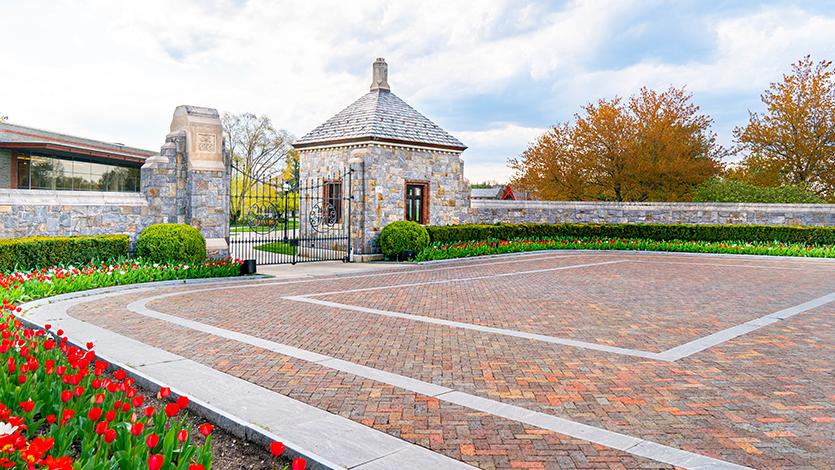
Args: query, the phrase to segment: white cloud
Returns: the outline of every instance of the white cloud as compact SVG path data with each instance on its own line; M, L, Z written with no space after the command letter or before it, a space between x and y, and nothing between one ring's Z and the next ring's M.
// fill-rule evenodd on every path
M510 123L504 123L482 131L461 131L452 133L468 146L468 150L464 152L463 157L465 164L465 176L472 182L491 181L506 182L513 172L505 165L508 159L517 156L541 135L545 132L545 128L524 127Z
M810 52L817 57L835 57L835 17L794 7L766 6L739 15L707 14L694 20L707 22L715 49L699 60L684 57L674 63L640 61L619 67L593 66L595 55L610 49L616 41L643 35L659 18L639 14L654 2L608 0L574 1L557 6L547 1L482 0L476 3L435 0L270 1L201 0L122 2L99 0L70 0L13 2L2 0L0 55L7 65L0 77L0 110L14 122L155 149L162 143L175 105L183 104L205 105L233 112L248 111L270 115L277 124L300 136L367 91L371 60L382 55L389 60L393 90L420 110L443 103L452 111L464 100L520 94L517 81L545 85L529 92L542 94L528 100L543 105L522 123L492 116L487 121L474 110L469 116L455 116L456 124L448 127L471 130L452 132L471 147L465 154L468 176L474 180L490 174L508 176L505 160L518 154L543 128L574 113L581 104L604 96L632 94L640 86L688 85L698 101L705 96L756 96L796 59ZM719 129L730 129L734 123L717 123ZM428 116L444 125L445 117ZM543 109L554 111L543 118Z

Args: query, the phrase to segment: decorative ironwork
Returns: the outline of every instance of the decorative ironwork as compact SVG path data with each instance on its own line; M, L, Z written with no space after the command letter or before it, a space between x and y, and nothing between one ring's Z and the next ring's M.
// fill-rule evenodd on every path
M311 229L316 232L320 233L332 229L337 225L338 221L337 211L332 203L328 203L323 207L317 202L308 213L308 221Z
M350 170L303 180L296 176L288 181L276 176L268 177L254 177L232 164L231 173L230 205L232 212L230 222L230 249L233 257L244 259L256 259L258 264L276 264L331 260L349 261L351 250L350 226L351 178Z

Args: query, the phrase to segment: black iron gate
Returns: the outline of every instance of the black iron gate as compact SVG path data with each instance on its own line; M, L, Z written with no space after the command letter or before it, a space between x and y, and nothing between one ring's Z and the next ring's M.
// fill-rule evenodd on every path
M259 264L278 264L334 260L349 261L351 252L350 221L351 215L351 169L332 174L302 179L297 174L287 180L279 175L267 177L256 176L233 164L231 169L230 192L230 230L229 241L231 256L244 260L253 259Z

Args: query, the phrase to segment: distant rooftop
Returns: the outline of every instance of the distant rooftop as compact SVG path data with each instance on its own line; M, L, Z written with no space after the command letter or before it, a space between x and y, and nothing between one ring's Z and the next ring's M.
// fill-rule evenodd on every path
M111 143L58 133L4 122L0 122L0 148L35 150L39 149L109 158L140 163L157 152L127 146L115 143Z
M300 148L356 142L371 141L406 144L416 144L422 146L459 151L466 149L464 144L410 106L390 91L385 60L381 58L374 62L372 86L369 92L313 130L296 141L293 147Z

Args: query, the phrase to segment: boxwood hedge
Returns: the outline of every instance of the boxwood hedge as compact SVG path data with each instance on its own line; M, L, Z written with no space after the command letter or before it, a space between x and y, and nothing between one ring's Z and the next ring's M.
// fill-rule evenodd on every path
M173 224L168 223L150 225L141 232L136 241L135 250L137 257L157 262L199 262L206 259L206 242L204 237L197 229L186 224Z
M776 241L790 243L823 244L835 244L835 227L814 227L751 225L721 225L669 224L554 224L530 223L532 224L498 224L494 225L474 224L426 227L432 243L498 239L509 240L517 238L566 236L579 237L638 238L652 240L674 240L762 242Z
M129 253L129 245L130 241L128 235L97 235L93 236L55 237L30 237L10 239L0 239L0 271L5 272L16 270L29 270L37 268L45 268L60 265L83 265L93 260L102 261L127 257Z

